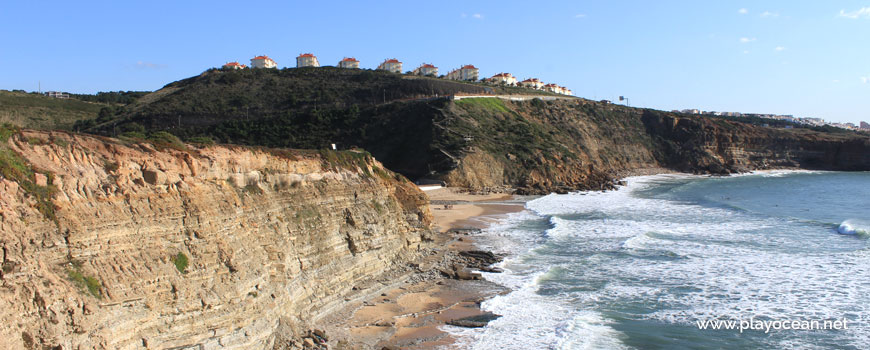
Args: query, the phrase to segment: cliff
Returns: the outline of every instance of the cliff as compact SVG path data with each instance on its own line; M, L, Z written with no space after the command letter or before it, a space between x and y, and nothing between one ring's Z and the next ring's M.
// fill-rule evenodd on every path
M197 148L186 145L135 143L56 132L3 130L0 148L0 242L2 265L0 288L0 349L264 349L286 341L347 301L367 297L359 286L384 278L384 272L400 271L418 252L432 220L424 194L404 178L388 171L364 152L311 152L216 146Z
M173 83L163 89L140 99L132 108L90 131L136 139L164 130L188 140L265 146L320 149L336 144L341 148L359 146L369 151L388 168L415 180L422 178L445 180L448 184L478 191L512 191L540 194L569 191L612 188L619 177L641 169L664 168L683 172L725 174L759 169L788 168L835 170L870 170L868 134L798 126L787 130L780 121L688 115L596 102L578 98L549 101L538 99L516 101L493 98L470 98L456 101L443 95L487 92L506 94L530 91L517 88L495 87L371 71L313 68L309 69L257 70L237 72L209 71L200 76Z

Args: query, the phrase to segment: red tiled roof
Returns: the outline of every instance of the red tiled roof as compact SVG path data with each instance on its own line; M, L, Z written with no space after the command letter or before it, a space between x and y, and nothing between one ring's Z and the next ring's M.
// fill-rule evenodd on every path
M358 62L358 60L352 57L347 57L341 60L344 62Z
M466 65L461 68L463 69L478 69L472 65Z
M396 59L387 59L389 60L385 60L384 63L402 63Z
M309 53L304 53L302 54L301 54L297 57L316 57L313 54Z
M257 56L252 59L253 60L263 59L266 60L273 60L267 56L263 55L259 56Z
M229 62L224 65L225 66L242 66L237 62Z
M430 64L423 64L422 63L421 68L437 68L434 65Z

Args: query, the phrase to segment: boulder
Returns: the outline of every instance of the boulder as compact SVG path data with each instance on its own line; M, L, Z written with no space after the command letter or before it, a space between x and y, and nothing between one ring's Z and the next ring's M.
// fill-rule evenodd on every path
M162 185L166 183L167 179L166 174L162 171L153 168L149 168L142 171L142 175L145 182L154 185Z

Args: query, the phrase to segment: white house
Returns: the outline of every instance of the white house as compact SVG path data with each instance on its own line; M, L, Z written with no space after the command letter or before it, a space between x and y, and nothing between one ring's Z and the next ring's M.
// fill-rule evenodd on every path
M437 76L438 74L438 68L432 64L428 64L424 63L413 71L412 73L417 75L430 76Z
M318 60L316 56L310 53L305 53L300 55L296 58L297 64L297 68L308 67L320 67Z
M539 80L539 79L535 78L531 78L523 81L519 83L521 86L540 90L544 88L544 83Z
M276 68L277 66L276 62L267 56L261 55L251 59L251 66L254 68Z
M222 66L222 68L227 69L243 69L247 67L246 65L240 64L237 62L228 62Z
M446 79L453 80L474 81L478 80L479 69L471 65L465 65L458 69L452 71L446 75Z
M402 69L402 63L396 59L387 59L377 67L377 70L382 70L397 73L401 73Z
M517 79L509 73L500 73L495 75L489 79L491 83L503 85L514 86L518 83Z
M338 63L338 67L343 68L359 68L359 61L356 59L352 57L348 58L349 57L345 57Z

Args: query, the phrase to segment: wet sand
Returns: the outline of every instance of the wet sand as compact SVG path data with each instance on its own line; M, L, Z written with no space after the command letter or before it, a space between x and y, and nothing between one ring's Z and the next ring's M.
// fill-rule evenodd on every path
M484 314L480 309L480 302L495 295L508 292L506 288L484 280L459 280L441 277L398 287L364 303L344 322L335 326L342 327L354 344L349 348L360 349L432 349L448 347L456 340L440 328L449 321ZM436 230L442 233L436 241L442 248L419 263L425 272L427 266L436 266L445 260L445 256L459 251L475 249L472 238L461 232L450 231L454 229L484 228L502 218L506 214L523 210L524 202L511 202L513 196L501 194L476 195L461 193L450 188L428 191Z

